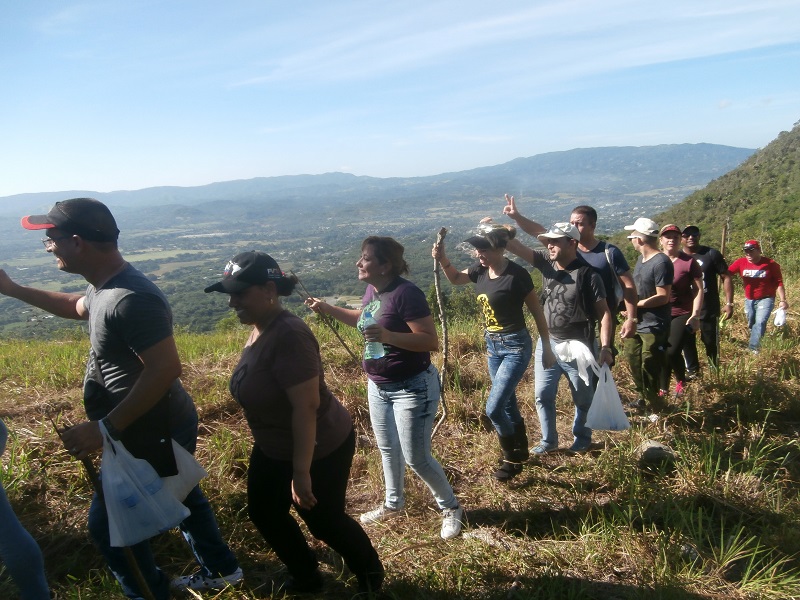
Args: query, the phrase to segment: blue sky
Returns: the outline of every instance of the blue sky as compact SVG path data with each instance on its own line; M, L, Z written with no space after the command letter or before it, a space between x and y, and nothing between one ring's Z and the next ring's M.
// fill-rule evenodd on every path
M416 1L237 1L199 0L147 1L0 0L0 196L26 192L73 190L108 191L166 185L191 186L232 179L338 171L382 177L428 175L502 163L517 157L584 147L706 142L744 147L762 147L800 119L800 3L795 0L664 0Z

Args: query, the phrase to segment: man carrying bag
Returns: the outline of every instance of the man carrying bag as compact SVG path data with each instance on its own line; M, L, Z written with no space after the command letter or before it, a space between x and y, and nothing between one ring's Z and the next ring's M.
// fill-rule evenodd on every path
M165 296L147 277L126 262L116 246L119 232L110 210L96 199L80 198L58 202L48 214L23 217L23 228L45 231L44 248L56 258L59 270L83 276L89 284L84 295L49 291L17 285L0 269L0 292L62 317L88 321L91 347L84 384L84 404L89 421L74 426L61 435L66 449L80 460L102 449L103 439L98 422L101 418L110 436L123 442L135 456L146 459L162 477L177 474L171 439L194 453L197 433L197 414L192 400L180 382L181 365L172 331L172 314ZM201 569L196 575L175 580L172 587L199 589L220 588L243 580L237 560L221 538L214 514L198 485L183 500L191 514L179 526L193 550ZM143 596L121 549L110 546L108 517L104 502L95 495L89 513L89 532L129 599ZM170 581L155 564L148 540L131 548L154 598L169 598Z

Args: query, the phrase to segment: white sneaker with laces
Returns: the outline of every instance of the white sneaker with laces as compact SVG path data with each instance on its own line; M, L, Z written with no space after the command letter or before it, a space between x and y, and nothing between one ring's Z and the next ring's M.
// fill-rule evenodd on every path
M196 591L209 590L222 590L229 586L235 586L243 581L243 573L241 568L237 568L234 572L228 575L215 578L204 575L201 570L193 574L176 578L171 581L171 587L173 590L180 591L192 590Z
M454 508L446 508L442 510L443 520L440 535L442 539L451 539L457 537L461 531L463 523L464 509L460 505Z
M360 515L360 520L362 524L371 524L389 521L401 516L401 511L398 509L393 509L383 505L378 508Z

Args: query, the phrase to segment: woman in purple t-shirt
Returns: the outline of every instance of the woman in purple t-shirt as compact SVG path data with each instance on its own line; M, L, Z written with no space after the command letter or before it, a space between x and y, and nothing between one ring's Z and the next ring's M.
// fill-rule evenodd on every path
M670 386L670 376L674 373L676 381L675 390L675 397L682 397L686 383L686 369L683 353L684 344L695 344L694 336L700 325L699 316L702 308L704 291L702 269L695 259L681 250L681 230L676 224L664 225L660 231L660 241L663 252L671 259L674 269L674 277L670 296L671 318L667 354L668 361L667 368L662 371L661 389L660 394L666 396Z
M357 266L359 279L368 284L360 309L349 309L328 304L317 298L310 298L305 302L312 310L332 317L363 332L366 343L383 344L382 355L376 357L365 351L363 367L368 377L368 396L371 421L381 455L386 488L384 504L361 515L361 523L375 523L399 517L404 506L404 477L406 463L427 484L443 514L441 537L448 540L460 534L463 517L463 511L441 466L431 453L431 434L440 399L439 373L430 360L430 352L438 349L438 335L425 295L417 286L400 276L408 272L403 246L390 237L370 236L363 241ZM364 323L367 313L378 323Z

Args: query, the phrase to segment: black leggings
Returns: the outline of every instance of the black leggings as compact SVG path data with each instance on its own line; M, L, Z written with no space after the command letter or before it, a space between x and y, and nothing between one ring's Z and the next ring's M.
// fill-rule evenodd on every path
M326 457L313 461L310 470L313 493L318 502L310 511L294 506L314 537L324 542L341 555L351 572L361 580L369 574L381 571L381 562L367 535L360 525L345 513L345 497L351 464L355 449L355 435L353 430L340 447ZM304 580L313 575L318 563L297 522L289 512L293 504L291 494L292 462L269 459L258 446L254 445L248 470L248 510L252 522L288 569L291 575L298 580Z
M694 334L687 331L686 325L691 315L686 314L681 316L672 317L668 340L667 357L667 368L664 372L660 386L662 390L669 390L670 386L670 374L674 373L676 381L685 382L686 374L686 367L682 352L685 344L695 344Z

